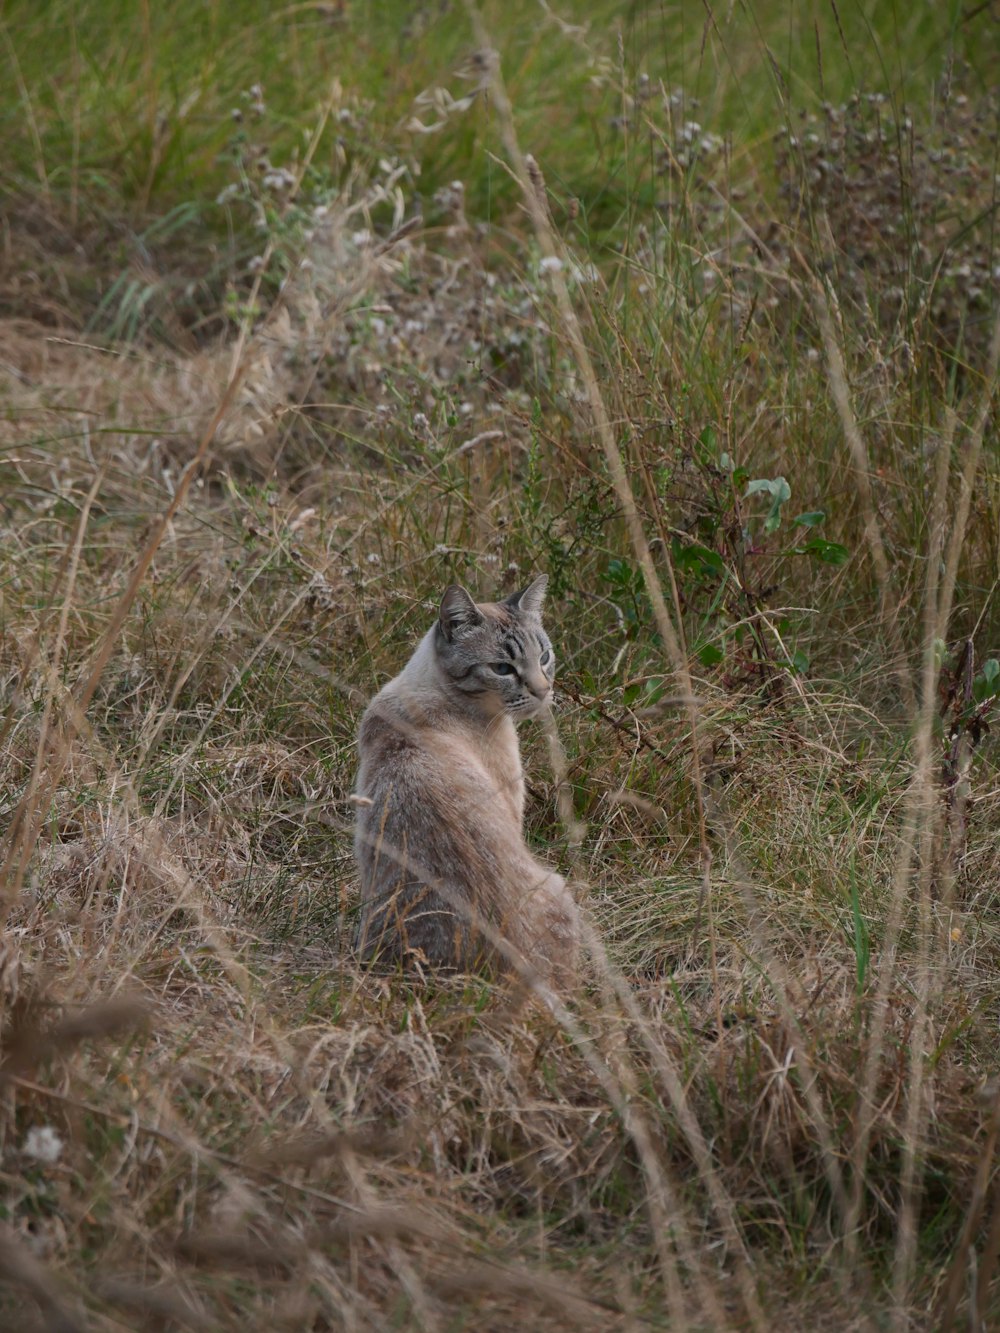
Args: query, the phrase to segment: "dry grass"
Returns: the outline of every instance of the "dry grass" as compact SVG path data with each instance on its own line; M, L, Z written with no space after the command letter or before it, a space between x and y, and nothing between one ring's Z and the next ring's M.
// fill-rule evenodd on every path
M902 141L855 106L833 113L797 157L783 142L773 183L750 153L746 180L670 94L622 88L624 132L653 147L634 187L666 190L669 207L622 220L618 256L593 269L565 202L523 155L495 62L480 58L473 73L490 98L524 208L489 230L454 190L420 221L405 151L355 172L334 205L311 193L310 153L352 100L334 84L279 202L252 181L242 203L268 225L260 255L200 331L121 318L112 337L89 332L103 256L66 248L68 221L43 189L10 232L0 308L12 309L41 259L74 280L3 325L0 797L5 818L0 1011L0 1312L12 1327L59 1329L591 1328L989 1328L1000 1312L996 1025L1000 1017L996 759L988 661L997 654L996 291L980 253L932 207L940 162L976 181L975 210L990 207L978 121L963 109ZM565 1005L516 1004L479 978L407 978L360 969L348 948L356 902L350 835L355 726L368 696L401 663L453 577L489 595L548 569L562 693L555 740L527 732L530 834L573 876L593 930L586 983ZM777 525L747 482L782 475L793 491ZM904 167L910 203L889 188Z

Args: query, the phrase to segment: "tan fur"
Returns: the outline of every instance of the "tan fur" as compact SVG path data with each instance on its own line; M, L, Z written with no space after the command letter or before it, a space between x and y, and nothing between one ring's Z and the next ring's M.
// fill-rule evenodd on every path
M488 689L470 696L459 692L441 662L448 649L438 625L426 635L403 671L383 688L366 710L359 733L358 819L356 850L362 876L362 912L358 942L364 954L423 959L436 966L469 969L481 966L500 972L528 970L547 979L565 983L574 971L578 931L576 906L563 878L533 857L523 838L524 784L517 735L512 717ZM520 623L541 631L540 620L511 617L506 605L477 607L480 619L453 651L475 662L480 651L488 660L494 639ZM524 690L546 707L551 683L534 659L517 663ZM526 628L522 636L537 660L539 650Z

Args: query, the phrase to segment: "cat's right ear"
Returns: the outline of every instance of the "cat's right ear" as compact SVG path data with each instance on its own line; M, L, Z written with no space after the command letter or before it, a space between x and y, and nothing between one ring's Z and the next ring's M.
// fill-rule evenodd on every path
M442 599L439 616L439 627L447 641L451 642L456 634L482 622L482 616L469 593L459 585L451 585L446 591Z

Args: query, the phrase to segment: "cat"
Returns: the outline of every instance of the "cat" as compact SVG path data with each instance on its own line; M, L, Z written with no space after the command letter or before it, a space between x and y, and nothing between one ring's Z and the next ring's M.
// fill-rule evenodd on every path
M544 575L502 602L477 604L463 587L453 584L444 592L437 619L404 667L371 701L360 724L355 850L360 869L362 907L356 942L361 956L397 960L416 959L444 969L529 974L556 985L567 984L574 972L579 932L576 904L564 878L534 858L522 833L525 790L515 723L547 711L553 694L554 652L540 620L547 579Z

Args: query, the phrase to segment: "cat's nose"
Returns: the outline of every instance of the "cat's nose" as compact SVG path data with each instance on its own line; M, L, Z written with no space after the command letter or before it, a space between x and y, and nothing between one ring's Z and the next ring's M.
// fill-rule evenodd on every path
M551 691L551 687L547 679L540 674L533 679L529 677L526 681L527 686L531 694L536 698L543 701L547 698Z

